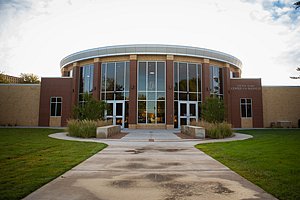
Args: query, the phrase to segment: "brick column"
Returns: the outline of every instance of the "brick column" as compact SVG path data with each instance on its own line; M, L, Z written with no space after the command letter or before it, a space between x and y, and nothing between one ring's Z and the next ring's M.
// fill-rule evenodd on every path
M230 91L230 68L229 64L226 64L226 67L222 68L223 80L223 89L225 112L225 121L226 119L228 123L231 123L231 108Z
M209 59L204 59L204 62L202 64L202 102L204 102L206 98L208 98L210 95L210 68Z
M172 55L167 55L166 68L166 128L169 129L174 128L174 95L173 78L173 72L174 66L173 68L174 56Z
M137 122L137 55L130 55L130 84L129 101L129 105L128 120L129 128L136 128Z
M72 106L77 105L78 103L79 84L80 71L80 67L76 61L74 64L73 62L73 72L72 89Z
M101 87L100 89L101 85L100 83L101 79L101 63L99 59L100 58L95 58L94 61L94 66L93 83L93 96L96 100L100 100L100 95Z

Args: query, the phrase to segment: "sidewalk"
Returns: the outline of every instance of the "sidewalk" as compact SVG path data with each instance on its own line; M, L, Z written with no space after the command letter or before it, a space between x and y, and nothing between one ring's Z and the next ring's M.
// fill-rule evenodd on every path
M111 146L96 154L64 174L26 197L25 199L39 199L43 200L62 199L105 199L109 200L122 199L145 199L180 200L187 199L191 200L204 199L276 199L217 161L192 146L195 144L201 143L201 141L185 141L180 139L170 131L152 130L129 130L130 134L120 140L84 140L100 142L106 141ZM61 133L50 136L52 137L73 139ZM160 142L148 142L149 137L150 138ZM247 138L241 135L235 139Z

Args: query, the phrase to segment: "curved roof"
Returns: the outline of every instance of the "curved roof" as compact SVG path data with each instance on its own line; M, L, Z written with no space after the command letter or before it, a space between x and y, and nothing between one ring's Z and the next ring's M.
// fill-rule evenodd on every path
M123 45L111 46L95 48L77 52L67 56L61 60L60 65L61 68L71 63L78 61L94 58L112 56L127 55L134 54L141 55L139 54L158 55L176 55L185 56L206 58L220 61L228 63L237 67L241 69L242 67L242 62L237 58L231 55L221 52L213 50L202 48L186 46L173 45L151 44L136 44L134 45Z

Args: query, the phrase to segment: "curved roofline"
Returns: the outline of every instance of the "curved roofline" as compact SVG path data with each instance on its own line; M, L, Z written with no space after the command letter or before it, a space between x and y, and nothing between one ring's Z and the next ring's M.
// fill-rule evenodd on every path
M143 54L150 55L177 55L182 56L197 57L206 58L223 62L228 63L242 69L242 62L237 58L229 54L224 53L219 51L202 48L196 47L176 45L152 44L133 44L131 45L122 45L108 46L89 49L77 52L69 55L62 59L60 63L60 67L62 68L71 63L83 60L102 57L113 56L128 55L135 54L139 55Z

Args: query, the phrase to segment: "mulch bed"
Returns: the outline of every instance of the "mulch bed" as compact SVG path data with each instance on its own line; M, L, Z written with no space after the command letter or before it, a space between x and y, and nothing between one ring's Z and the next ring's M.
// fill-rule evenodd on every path
M120 139L127 135L129 133L127 132L122 132L120 133L107 138L108 139Z

